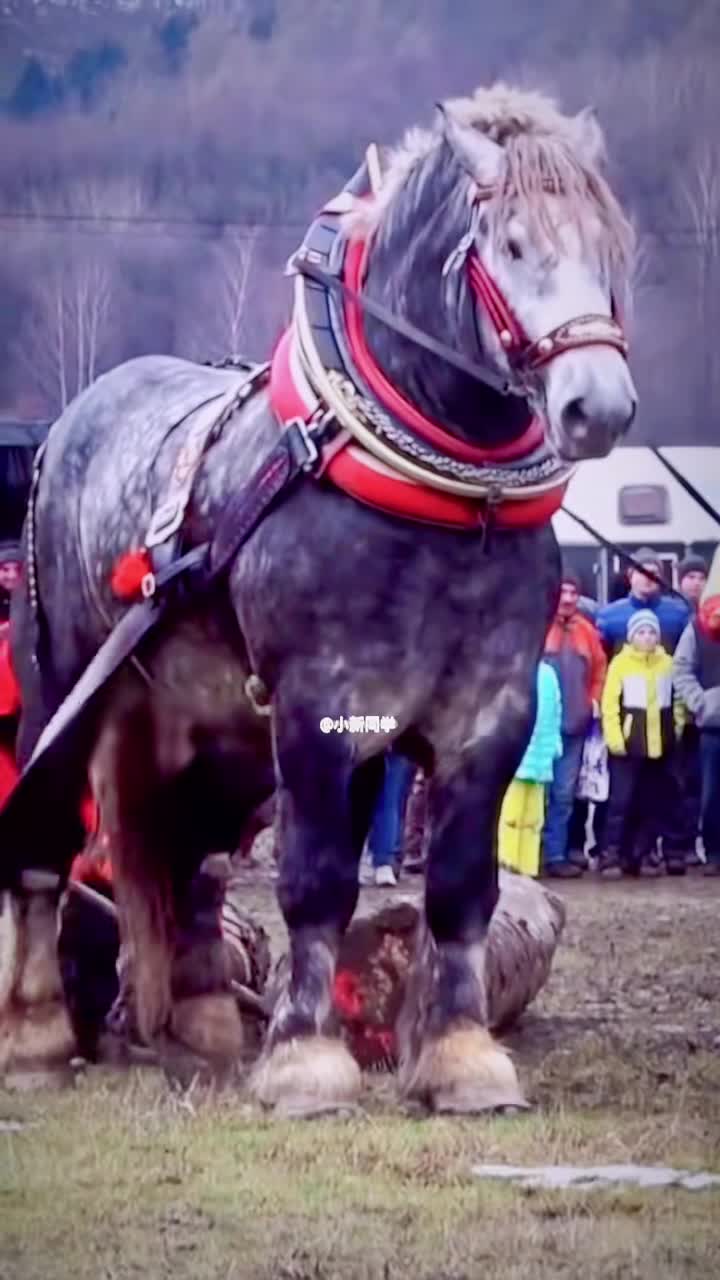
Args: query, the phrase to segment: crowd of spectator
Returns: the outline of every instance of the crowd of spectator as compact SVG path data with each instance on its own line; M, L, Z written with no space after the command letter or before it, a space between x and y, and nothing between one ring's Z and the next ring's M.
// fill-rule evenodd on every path
M720 580L720 555L716 557L711 577L703 557L691 554L678 566L678 591L668 590L660 557L647 547L635 554L622 594L604 607L581 593L580 579L565 566L556 614L546 636L544 654L537 673L537 713L531 739L502 805L498 834L499 859L504 865L526 874L574 880L594 868L601 877L684 875L688 867L702 862L705 875L720 876ZM376 884L394 885L402 857L404 805L412 787L413 768L394 752L388 756L386 788L380 798L369 842ZM591 803L577 792L590 741L599 746L606 796Z
M548 783L538 869L551 878L579 878L589 869L589 851L601 877L673 875L684 875L688 866L699 861L699 836L702 831L705 875L720 875L720 584L709 583L707 565L700 556L689 556L678 566L678 593L668 593L659 556L645 547L634 558L624 596L598 609L581 598L580 582L570 569L565 569L556 615L546 638L544 660L556 673L561 697L560 734L552 776ZM607 764L607 799L594 804L590 822L589 805L578 798L578 781L589 735L601 733ZM505 850L501 830L500 857L508 865L523 869Z

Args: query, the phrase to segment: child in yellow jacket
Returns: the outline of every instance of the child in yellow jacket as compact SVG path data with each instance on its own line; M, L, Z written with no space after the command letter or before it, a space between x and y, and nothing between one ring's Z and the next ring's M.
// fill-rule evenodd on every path
M683 874L686 864L681 832L681 799L670 762L683 722L683 708L673 689L672 659L660 644L660 629L656 614L648 609L635 611L627 625L627 642L610 664L602 698L602 724L609 755L610 786L604 848L599 858L599 871L604 875L656 873L659 868L656 851L658 837L662 837L664 854L668 871Z
M555 760L562 754L561 724L562 720L562 698L556 673L549 663L540 661L536 677L537 707L535 722L531 737L513 780L505 795L501 810L498 833L498 857L501 865L526 875L536 877L539 873L541 836L544 818L546 790L552 779Z

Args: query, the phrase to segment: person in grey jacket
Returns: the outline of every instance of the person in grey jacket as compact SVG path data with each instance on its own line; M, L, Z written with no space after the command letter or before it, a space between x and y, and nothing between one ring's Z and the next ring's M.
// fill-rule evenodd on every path
M720 876L720 595L715 595L684 630L674 654L673 679L677 693L692 716L699 732L702 780L701 789L701 824L706 856L705 874Z

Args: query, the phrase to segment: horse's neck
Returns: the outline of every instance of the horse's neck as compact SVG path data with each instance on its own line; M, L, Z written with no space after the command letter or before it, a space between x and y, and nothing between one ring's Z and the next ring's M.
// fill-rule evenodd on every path
M515 396L505 396L389 330L386 326L365 315L365 332L370 353L387 377L402 394L426 416L459 438L477 445L492 447L503 445L519 437L528 425L530 414L527 403ZM484 359L469 301L461 325L461 341L457 344L468 358ZM449 339L442 331L442 310L438 301L437 311L430 310L423 316L408 314L408 318L421 329L444 342ZM382 289L373 288L372 271L368 281L368 291L388 304L388 298Z

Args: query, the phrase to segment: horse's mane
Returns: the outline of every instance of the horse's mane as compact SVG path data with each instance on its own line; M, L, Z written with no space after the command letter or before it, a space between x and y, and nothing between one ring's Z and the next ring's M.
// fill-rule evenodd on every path
M562 114L555 102L544 94L516 89L499 82L488 88L480 88L470 97L449 101L446 106L460 124L479 130L505 149L507 174L486 207L493 236L502 241L512 211L521 217L531 236L541 231L556 244L557 236L546 193L549 186L561 193L567 207L567 218L576 226L585 252L589 251L588 227L600 227L599 240L593 247L619 301L627 299L634 247L634 231L601 171L605 158L604 137L596 121L589 130L576 118ZM352 233L380 233L388 221L395 221L404 198L411 198L409 178L424 169L428 180L441 161L443 129L426 130L415 128L408 131L398 145L385 154L383 183L375 198L349 217L347 226Z

